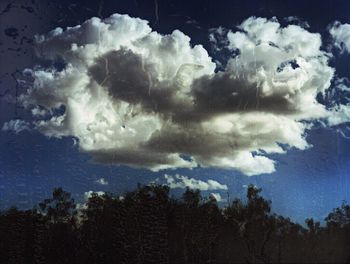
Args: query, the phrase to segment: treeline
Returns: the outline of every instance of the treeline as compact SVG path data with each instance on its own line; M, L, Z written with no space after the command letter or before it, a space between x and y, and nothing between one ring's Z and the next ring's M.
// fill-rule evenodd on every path
M214 197L203 199L199 191L187 189L180 199L170 198L168 187L159 185L138 186L136 191L126 193L123 197L110 194L99 195L94 192L82 209L78 209L70 194L59 188L54 190L51 198L45 200L32 210L20 211L14 208L1 212L0 219L0 263L9 264L53 263L57 264L94 263L185 263L323 263L349 263L350 249L350 206L345 203L331 212L325 220L325 227L311 219L306 220L306 227L293 223L290 219L271 213L271 202L266 200L260 195L261 190L252 186L248 186L246 202L235 198L226 208L219 208Z

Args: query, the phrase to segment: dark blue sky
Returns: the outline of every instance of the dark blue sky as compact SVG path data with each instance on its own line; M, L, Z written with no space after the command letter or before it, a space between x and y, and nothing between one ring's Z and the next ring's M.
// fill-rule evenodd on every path
M77 200L82 200L85 191L107 191L119 193L136 188L137 183L147 183L161 177L166 173L173 174L177 173L203 180L214 179L221 183L227 184L231 197L244 197L246 184L252 183L262 188L265 197L272 200L273 210L301 222L307 217L313 217L321 221L331 209L339 205L343 199L350 201L350 140L345 138L333 128L315 128L307 133L308 142L314 146L304 151L292 149L286 154L272 156L277 162L275 173L248 177L236 171L215 169L182 169L167 171L153 172L143 169L134 169L122 166L92 164L89 160L89 156L79 151L72 138L50 139L34 131L25 131L18 134L0 131L0 209L13 205L23 208L31 207L42 199L48 197L53 188L60 186L73 193ZM328 26L337 19L343 23L350 22L350 1L344 1L177 1L136 1L10 1L2 0L0 6L0 127L5 122L15 118L25 118L29 115L12 100L25 89L16 87L16 79L22 69L33 66L36 62L31 41L34 34L46 32L54 28L72 26L80 23L93 16L104 18L114 13L126 14L148 20L152 28L160 33L166 34L178 29L190 36L192 44L202 44L210 54L211 49L208 37L209 29L221 26L232 30L245 19L251 16L271 18L276 17L283 26L285 17L294 16L310 24L309 32L321 32L325 49L329 43ZM350 61L348 55L337 53L330 63L341 77L350 77ZM103 177L110 184L101 186L95 181ZM347 124L337 128L344 130ZM222 196L226 198L226 192L220 192Z

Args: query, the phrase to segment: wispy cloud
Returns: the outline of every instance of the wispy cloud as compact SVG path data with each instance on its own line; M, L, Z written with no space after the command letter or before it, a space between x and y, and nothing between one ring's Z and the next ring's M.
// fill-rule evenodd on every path
M108 185L109 184L108 181L107 181L103 178L99 178L101 179L96 180L96 183L102 185Z
M333 45L337 48L344 52L350 53L350 24L346 24L348 23L343 24L338 21L336 21L329 27L329 31L331 35L333 38Z
M164 177L166 181L168 186L171 188L177 188L186 189L184 188L197 189L202 191L215 190L227 190L228 188L226 184L221 184L218 182L214 180L209 179L208 181L204 181L177 174L173 176L171 175L165 174Z
M25 130L30 130L29 126L31 125L27 122L23 120L15 119L17 120L11 120L7 122L4 123L2 127L2 131L12 131L16 133L17 134Z

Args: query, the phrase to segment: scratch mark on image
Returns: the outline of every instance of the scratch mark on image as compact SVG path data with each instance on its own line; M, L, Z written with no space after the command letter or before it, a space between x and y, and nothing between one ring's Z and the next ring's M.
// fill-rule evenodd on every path
M158 24L159 22L158 6L158 1L156 0L154 0L155 10L155 15L156 19L155 24Z

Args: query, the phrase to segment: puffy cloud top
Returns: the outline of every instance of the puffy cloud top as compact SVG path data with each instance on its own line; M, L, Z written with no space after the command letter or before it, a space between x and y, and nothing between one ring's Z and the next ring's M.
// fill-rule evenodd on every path
M329 54L321 50L321 36L296 25L281 27L277 20L251 17L244 21L236 32L221 30L221 37L225 38L225 48L233 52L223 69L218 71L212 59L201 45L191 45L189 37L177 30L168 35L159 34L150 28L147 21L125 15L116 14L106 19L92 18L82 24L65 30L58 28L45 35L36 37L38 56L56 66L39 65L28 71L34 79L32 86L20 98L25 107L30 108L35 119L31 125L48 137L72 136L78 140L81 151L89 153L95 162L119 164L156 170L173 168L216 167L238 170L247 175L275 172L275 162L265 155L271 153L284 153L288 147L304 149L310 147L305 138L305 130L311 127L310 121L322 118L328 118L334 113L316 101L316 94L326 92L335 71L328 64ZM211 34L211 43L217 43Z

